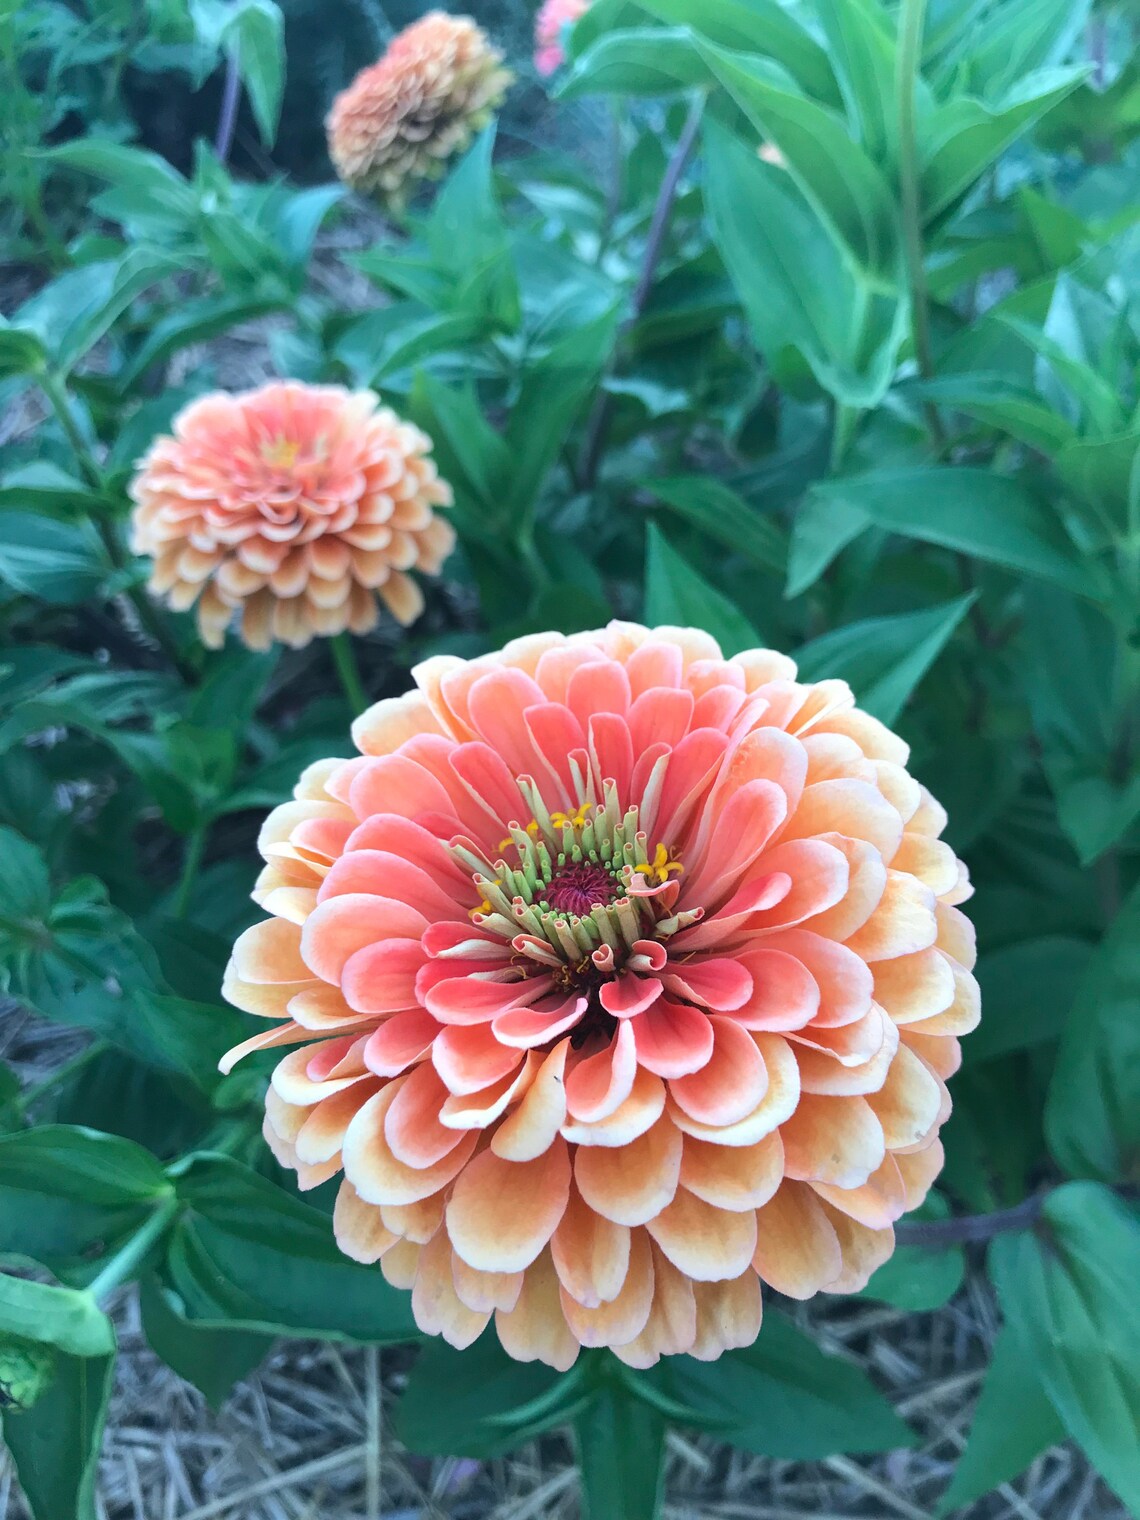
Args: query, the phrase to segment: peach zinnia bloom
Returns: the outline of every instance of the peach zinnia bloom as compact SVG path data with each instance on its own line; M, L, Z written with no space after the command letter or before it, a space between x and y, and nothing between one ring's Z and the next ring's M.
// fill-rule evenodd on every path
M544 0L535 20L535 46L534 61L537 71L545 77L553 73L566 61L563 43L565 29L574 24L589 8L591 0Z
M327 122L329 153L339 177L353 188L395 196L412 179L437 178L444 161L464 148L474 133L487 124L514 77L502 65L502 56L472 18L432 11L397 35L379 62L361 71L333 103Z
M370 630L378 621L377 595L401 624L410 624L423 610L422 592L406 572L413 569L436 575L454 544L454 530L433 511L452 502L451 488L438 477L426 435L379 404L375 394L287 381L239 394L213 393L191 403L173 421L173 436L159 437L141 462L133 484L132 549L155 558L149 588L179 611L197 604L198 628L207 647L221 647L227 627L240 609L241 639L253 649L268 649L273 639L298 648L314 637Z
M353 726L361 757L317 763L263 828L257 900L272 916L239 938L223 990L239 1008L282 1022L229 1054L294 1045L272 1075L265 1132L276 1156L310 1188L343 1170L334 1223L341 1249L410 1290L418 1326L464 1347L492 1317L509 1354L568 1368L582 1346L606 1345L635 1367L681 1351L707 1360L754 1339L761 1320L761 1280L794 1297L860 1288L893 1250L893 1221L920 1202L943 1162L938 1130L950 1111L945 1082L979 1013L971 927L956 906L971 890L953 851L938 839L946 814L906 771L906 744L857 706L843 681L798 684L791 660L764 650L725 659L710 636L691 630L616 623L596 634L529 636L484 659L434 658L416 670L417 691L373 706Z

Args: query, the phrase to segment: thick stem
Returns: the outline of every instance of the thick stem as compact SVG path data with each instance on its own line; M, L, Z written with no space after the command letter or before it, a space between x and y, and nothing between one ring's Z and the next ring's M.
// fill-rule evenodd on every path
M344 632L331 638L330 644L339 679L354 716L359 715L369 704L361 679L350 636Z
M163 1236L178 1212L179 1202L172 1192L158 1204L147 1221L110 1260L89 1286L87 1291L97 1303L103 1304L112 1292L133 1276L152 1249Z
M896 80L899 141L900 198L909 289L913 340L917 364L924 379L930 379L934 372L924 255L919 160L916 131L916 87L920 72L926 0L901 0ZM945 435L935 407L929 402L923 405L928 427L935 442L943 443Z
M236 50L227 53L223 92L214 144L216 156L223 165L227 162L232 147L241 95L241 81Z
M834 409L832 438L831 442L829 467L831 473L837 473L842 467L856 432L861 414L860 409L837 402Z
M207 838L207 827L203 823L188 836L181 875L171 908L173 918L184 918L187 912L202 861Z
M702 93L694 101L664 175L652 216L639 276L632 298L632 312L625 325L627 331L641 316L648 301L665 240L681 178L695 144L707 97ZM591 489L596 480L613 411L613 396L602 389L598 395L589 420L578 472L578 482L581 489Z
M903 1221L895 1226L897 1244L935 1247L986 1242L1003 1233L1031 1228L1038 1220L1046 1203L1056 1189L1046 1188L1030 1196L1012 1207L983 1214L929 1221ZM1120 1196L1130 1199L1136 1197L1137 1189L1129 1185L1115 1189Z

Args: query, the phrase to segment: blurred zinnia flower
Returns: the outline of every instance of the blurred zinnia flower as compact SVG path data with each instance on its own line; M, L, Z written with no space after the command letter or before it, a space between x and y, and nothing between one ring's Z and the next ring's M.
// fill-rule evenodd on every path
M754 1339L761 1320L761 1280L794 1297L860 1288L893 1250L893 1221L922 1200L943 1159L937 1132L950 1111L945 1082L979 1013L971 927L956 906L971 890L953 851L938 839L946 814L907 772L904 742L857 707L843 681L800 684L787 657L761 650L726 659L703 632L615 623L597 634L529 636L482 660L437 657L416 670L417 691L373 706L353 726L361 757L317 763L263 828L257 900L272 916L238 939L224 989L236 1006L281 1022L231 1053L294 1045L275 1070L267 1100L266 1138L308 1188L343 1170L334 1224L341 1249L410 1290L419 1327L463 1347L494 1317L509 1354L567 1368L582 1346L608 1346L635 1367L681 1351L707 1360Z
M355 189L396 197L411 180L438 177L444 161L464 148L501 102L513 76L502 65L502 56L472 18L432 11L397 35L379 62L363 70L334 101L326 124L330 156L340 178Z
M172 436L159 437L141 462L133 484L132 548L154 558L149 587L178 611L196 605L202 641L219 648L234 614L240 610L240 636L251 649L268 649L273 639L298 648L315 636L368 632L378 621L377 595L401 624L410 624L423 610L422 592L406 572L412 568L436 575L454 543L454 531L433 509L451 504L452 494L429 457L431 439L379 403L374 393L286 381L239 394L213 393L191 403L174 419Z
M545 0L535 19L535 46L534 61L537 71L545 77L553 73L566 61L563 43L565 29L576 22L589 8L591 0Z

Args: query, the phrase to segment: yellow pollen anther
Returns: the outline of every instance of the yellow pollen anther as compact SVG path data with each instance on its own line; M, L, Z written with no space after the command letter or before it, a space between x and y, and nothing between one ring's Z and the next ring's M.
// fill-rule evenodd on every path
M260 451L263 461L272 468L283 469L291 469L295 464L302 445L297 441L280 436L262 444Z
M526 826L525 832L532 838L537 839L540 832L540 826L537 820L533 818ZM513 837L509 836L500 841L498 848L500 852L511 846L515 843ZM557 822L558 815L552 815L552 821Z
M647 880L659 885L667 882L671 876L683 874L684 866L679 860L671 859L667 847L662 843L658 843L652 861L636 866L635 871L645 876Z

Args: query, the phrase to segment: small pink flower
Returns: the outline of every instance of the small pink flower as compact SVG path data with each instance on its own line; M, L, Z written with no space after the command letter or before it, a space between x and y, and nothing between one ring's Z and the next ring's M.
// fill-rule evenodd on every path
M536 17L534 63L539 73L544 76L552 75L566 61L563 44L565 30L576 22L589 7L591 0L545 0Z
M368 631L378 622L378 596L400 623L409 624L423 611L423 596L407 570L437 574L454 543L454 529L435 513L453 500L429 456L431 442L421 431L382 407L374 393L285 381L240 394L212 393L191 403L175 418L172 436L159 437L141 462L133 485L132 548L154 559L149 588L179 611L195 605L202 639L210 647L220 647L234 615L239 613L241 638L250 648L265 649L275 640L297 648L316 636Z

